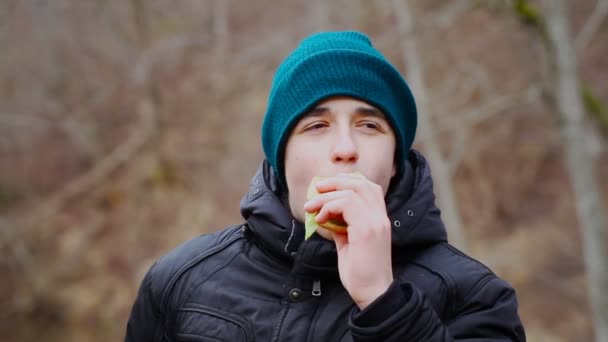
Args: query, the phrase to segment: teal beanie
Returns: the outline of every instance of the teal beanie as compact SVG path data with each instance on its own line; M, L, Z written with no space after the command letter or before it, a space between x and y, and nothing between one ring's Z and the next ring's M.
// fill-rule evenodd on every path
M285 185L284 162L284 152L288 137L302 115L311 109L319 102L330 97L339 96L349 96L373 105L386 115L396 135L396 161L398 176L402 173L406 156L412 146L417 126L417 113L414 98L407 84L396 68L373 46L367 36L358 32L324 32L314 34L304 39L300 44L281 64L276 71L270 91L267 110L262 125L262 145L266 158L281 182Z

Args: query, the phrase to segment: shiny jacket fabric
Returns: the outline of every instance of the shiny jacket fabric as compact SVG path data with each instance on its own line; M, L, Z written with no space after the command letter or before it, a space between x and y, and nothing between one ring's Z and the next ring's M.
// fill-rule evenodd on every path
M241 202L241 210L246 223L215 233L198 237L183 244L158 260L147 273L141 285L128 322L125 342L158 341L291 341L464 341L525 341L524 331L518 315L516 295L512 287L479 262L469 257L447 243L445 230L435 203L429 166L420 153L411 151L405 172L390 188L386 200L388 213L392 223L392 243L394 282L386 293L362 311L356 307L339 280L335 244L316 235L304 242L302 224L294 219L284 204L285 198L267 163L263 163L252 180L250 189Z

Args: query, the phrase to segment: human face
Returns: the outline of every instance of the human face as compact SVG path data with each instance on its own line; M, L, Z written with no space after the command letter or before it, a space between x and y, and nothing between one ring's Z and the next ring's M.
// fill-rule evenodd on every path
M295 218L303 222L305 216L304 205L309 184L314 176L330 177L343 173L359 172L373 182L381 186L386 196L390 181L395 172L394 158L396 139L393 131L383 113L376 108L362 101L347 97L334 97L321 102L300 119L288 139L284 155L285 175L288 188L290 209Z

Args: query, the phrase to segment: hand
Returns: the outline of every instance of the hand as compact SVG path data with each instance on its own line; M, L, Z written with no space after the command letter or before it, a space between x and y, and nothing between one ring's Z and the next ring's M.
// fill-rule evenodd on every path
M305 203L304 209L309 213L319 212L316 218L317 222L321 224L333 218L341 218L348 224L347 234L332 233L337 248L338 258L338 265L341 282L361 311L387 290L393 280L391 253L391 226L386 211L383 191L381 187L362 176L349 174L342 174L320 181L316 185L319 195Z

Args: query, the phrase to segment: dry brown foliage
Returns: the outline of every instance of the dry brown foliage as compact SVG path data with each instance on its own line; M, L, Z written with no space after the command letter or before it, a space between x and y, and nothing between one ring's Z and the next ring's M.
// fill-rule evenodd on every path
M102 341L122 339L131 304L142 276L155 259L186 239L241 221L238 203L262 157L258 133L274 68L299 39L314 31L330 29L357 29L369 33L378 47L404 71L395 15L384 1L201 1L22 1L0 3L0 70L0 306L0 341ZM564 166L564 148L550 97L543 90L543 47L537 35L517 18L505 1L416 1L410 1L416 22L416 34L424 61L431 120L449 166L470 253L487 264L516 287L530 341L588 341L592 334L580 238L568 173ZM580 54L580 77L605 105L608 101L607 24L602 24ZM597 174L601 176L604 198L608 198L608 155L606 134L592 118L588 119L589 143L596 146ZM571 11L575 34L585 25L596 2L579 0ZM424 151L424 139L415 144Z

